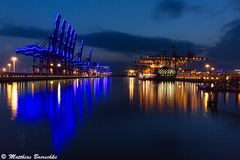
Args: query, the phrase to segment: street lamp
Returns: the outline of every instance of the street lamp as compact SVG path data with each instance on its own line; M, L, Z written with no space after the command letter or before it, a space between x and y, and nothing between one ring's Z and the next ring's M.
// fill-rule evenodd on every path
M57 65L58 68L60 68L61 67L61 63L59 63ZM60 71L60 69L58 69L57 73L58 72L59 75L61 71ZM62 74L62 73L61 74Z
M6 72L6 68L3 68L2 71L5 72Z
M8 69L10 73L11 71L11 63L8 63Z
M207 70L208 73L208 70L210 66L211 65L207 64L205 66Z
M16 65L17 57L12 57L11 59L13 62L13 72L16 72Z

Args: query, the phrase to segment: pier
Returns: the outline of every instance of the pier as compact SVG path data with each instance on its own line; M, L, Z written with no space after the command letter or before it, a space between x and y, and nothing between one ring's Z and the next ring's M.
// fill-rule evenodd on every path
M107 77L109 76L97 75L92 76L82 75L46 75L48 74L42 75L37 75L29 73L13 73L15 74L10 73L0 74L0 83L4 83L19 82L36 81L49 80L53 80L70 79L88 78L102 78Z

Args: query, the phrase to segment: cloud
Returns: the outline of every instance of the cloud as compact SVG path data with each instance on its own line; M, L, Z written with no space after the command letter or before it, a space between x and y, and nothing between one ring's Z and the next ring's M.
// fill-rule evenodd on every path
M3 24L0 28L0 36L17 37L27 38L34 39L42 39L48 37L48 36L50 32L47 30L46 30L39 28L31 26L21 26L10 24Z
M236 18L238 19L235 19L229 23L224 25L222 28L222 30L227 32L228 31L239 25L240 25L240 18Z
M215 46L208 49L208 55L214 59L218 64L222 66L227 66L225 67L233 69L231 68L239 67L240 51L240 44L239 46L240 38L240 18L238 18L229 23L225 25L224 25L222 30L224 33L222 37L218 43Z
M101 31L93 33L82 35L79 36L79 42L81 39L85 40L85 44L88 46L104 49L107 51L116 52L129 56L133 56L137 54L141 51L141 53L158 53L162 51L171 48L174 44L179 51L183 51L190 50L194 52L198 51L203 47L187 41L173 40L167 38L157 37L146 37L125 33L114 31L105 30L101 30ZM15 25L5 24L0 29L0 35L4 36L13 37L18 37L32 39L40 39L47 38L49 34L49 31L39 28L31 26L19 26Z
M123 53L129 55L138 53L141 52L139 51L148 53L159 52L167 49L174 45L177 46L178 49L182 51L190 50L197 51L203 47L199 46L187 41L181 41L158 37L144 37L135 35L131 35L131 34L113 31L100 31L102 32L98 32L80 36L80 38L84 39L85 40L87 45L99 48L104 48L110 51L114 51Z
M153 15L154 19L159 21L161 20L165 20L176 19L181 17L186 13L197 13L205 11L205 9L203 6L191 4L189 3L185 0L162 0L164 1L159 1L156 6L154 10Z
M83 35L79 35L79 40L84 39L87 47L84 52L84 56L88 55L88 51L87 48L92 47L94 48L94 52L93 59L99 62L103 62L105 64L109 64L113 69L115 71L119 73L123 70L130 66L139 55L140 53L144 55L155 54L168 49L169 51L174 44L177 48L177 50L183 52L189 50L193 52L197 52L201 50L202 46L194 45L196 44L186 41L172 40L167 38L157 37L146 37L125 33L114 31L104 30L100 30L100 31L93 33ZM32 43L33 39L41 40L48 37L49 31L39 28L31 26L20 26L14 25L6 24L0 26L0 41L4 42L8 39L8 43L12 45L12 47L5 50L0 50L2 54L4 54L6 59L8 54L14 52L15 48L19 47L23 47ZM31 63L22 63L21 65L19 61L19 68L31 68ZM27 57L22 57L23 61L32 61ZM17 37L21 38L21 41L15 41L16 36ZM77 48L79 50L79 42ZM1 65L5 65L3 61Z

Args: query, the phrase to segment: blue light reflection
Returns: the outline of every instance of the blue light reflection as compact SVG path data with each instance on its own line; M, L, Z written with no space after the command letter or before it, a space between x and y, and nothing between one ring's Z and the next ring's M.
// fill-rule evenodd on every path
M101 99L107 100L109 93L109 84L111 80L110 78L94 78L90 79L63 80L59 81L53 81L31 82L23 83L1 84L1 93L4 92L7 97L7 101L11 115L11 119L19 123L31 124L35 124L39 121L46 121L51 128L52 142L53 149L55 153L60 153L64 146L76 133L77 127L84 127L85 121L91 120L93 115L94 107L99 103Z

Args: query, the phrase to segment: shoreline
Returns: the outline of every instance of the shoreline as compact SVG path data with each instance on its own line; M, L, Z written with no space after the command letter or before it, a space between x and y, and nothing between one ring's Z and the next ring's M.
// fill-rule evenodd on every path
M121 77L134 78L139 79L136 77L131 77L126 75L122 75L118 74L120 75L102 76L72 76L70 75L66 76L62 75L49 75L51 76L45 75L24 75L6 76L0 76L0 83L7 82L13 82L36 81L49 80L53 80L70 79L87 78L96 78L113 77ZM203 83L212 83L216 81L212 80L194 79L183 78L167 79L157 79L149 78L147 79L140 79L138 80L147 81L145 80L153 81L172 82L178 81L183 82Z
M106 78L103 76L39 76L36 75L32 76L24 76L20 77L22 76L16 77L0 77L0 83L4 83L21 82L38 81L55 80L73 79L88 78Z

